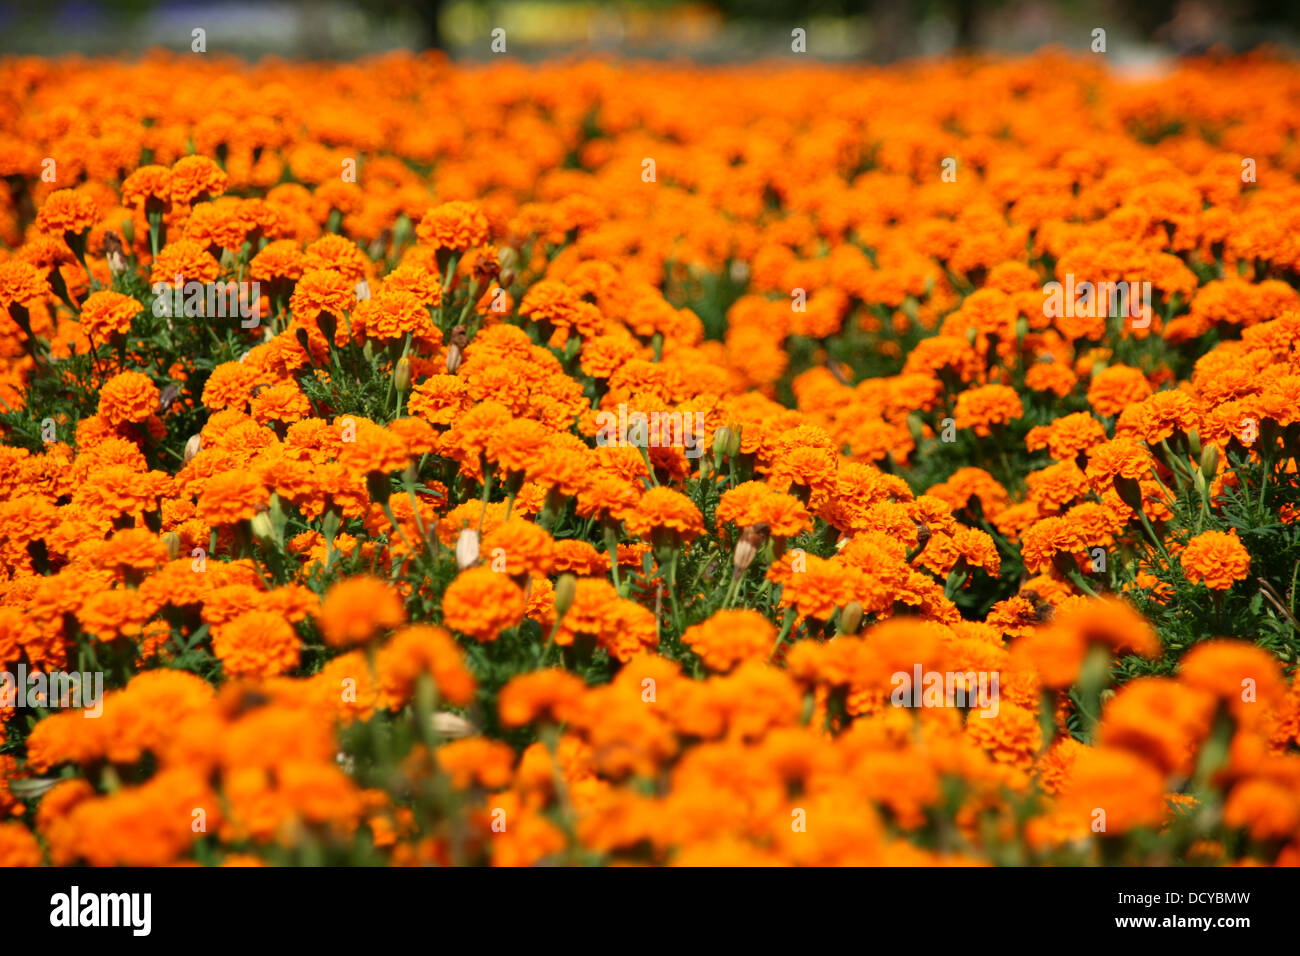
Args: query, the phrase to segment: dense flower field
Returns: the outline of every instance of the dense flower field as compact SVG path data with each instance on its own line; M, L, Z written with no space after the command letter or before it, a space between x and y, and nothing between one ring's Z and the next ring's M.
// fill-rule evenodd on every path
M0 63L0 848L0 864L1067 864L1300 864L1300 628L1294 607L1300 558L1300 141L1300 68L1269 57L1193 62L1144 83L1108 75L1104 57L1041 56L855 69L779 64L719 69L601 63L465 66L409 55L318 65L159 55L136 62L12 59Z

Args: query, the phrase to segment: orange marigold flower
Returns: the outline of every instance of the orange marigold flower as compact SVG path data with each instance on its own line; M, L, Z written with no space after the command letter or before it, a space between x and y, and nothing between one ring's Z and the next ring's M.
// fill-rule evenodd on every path
M113 425L143 422L157 411L160 399L160 391L149 377L137 371L125 371L115 376L104 384L101 390L97 413Z
M689 541L703 531L703 519L697 507L683 494L667 487L657 486L648 490L642 497L636 508L626 516L625 521L629 533L643 537L650 536L656 532L666 532L674 543Z
M449 627L483 642L495 640L501 631L518 625L523 620L524 596L522 591L507 574L499 573L485 565L462 571L444 591L442 607L444 623Z
M35 867L42 863L43 858L39 843L36 838L22 823L0 823L0 867Z
M376 656L376 669L381 689L381 699L387 709L395 709L405 704L414 693L416 680L426 672L432 676L438 692L445 701L456 706L467 706L474 699L475 679L464 663L464 654L448 631L440 627L425 625L413 625L399 629Z
M1107 417L1116 415L1126 407L1141 401L1152 394L1153 388L1141 370L1123 365L1113 365L1102 370L1092 377L1087 394L1088 401L1099 415Z
M135 317L145 310L143 304L129 296L109 290L91 293L82 304L80 319L83 327L92 340L99 344L106 343L111 336L128 332Z
M1202 583L1213 590L1228 590L1235 582L1248 578L1251 562L1249 554L1234 530L1228 533L1207 531L1191 539L1179 556L1185 579L1194 584Z
M231 678L265 678L287 673L297 667L300 659L300 641L292 626L280 613L269 611L250 611L213 627L212 634L213 652L222 663L224 673Z
M439 766L450 775L452 784L456 789L464 789L476 785L492 790L498 790L508 786L512 779L515 755L512 747L505 743L481 737L470 737L445 743L438 747L434 755Z
M1257 841L1284 840L1293 837L1300 828L1300 800L1293 790L1275 781L1262 779L1250 779L1237 784L1232 790L1224 804L1223 813L1224 824L1231 828L1245 829Z
M39 229L54 236L63 237L68 233L79 236L95 225L99 218L96 203L87 193L72 189L56 190L48 196L36 218L36 224Z
M166 283L175 288L179 279L182 284L194 281L201 283L212 283L219 277L221 270L220 263L198 241L182 238L171 241L160 251L152 266L151 283Z
M123 206L129 208L137 208L150 200L169 205L171 201L172 191L172 171L166 167L158 165L148 165L137 168L124 180L121 189L121 198Z
M187 205L201 198L214 198L225 192L228 176L215 161L205 156L194 155L184 157L172 165L170 180L170 198L176 204Z
M252 518L261 507L265 505L269 497L266 487L258 477L243 471L225 471L209 478L198 500L197 509L200 517L211 526L229 525Z
M1221 639L1200 642L1185 653L1179 663L1179 676L1184 684L1206 691L1229 705L1235 713L1254 715L1266 705L1279 700L1286 690L1279 663L1271 653L1260 647L1241 641Z
M710 670L725 672L748 660L765 659L771 652L776 636L776 629L768 619L757 611L746 609L721 610L705 621L688 628L682 636L682 642L694 650Z
M302 420L310 416L312 411L309 401L295 383L284 383L259 390L250 403L250 412L259 425L274 422L290 423Z
M444 248L456 251L463 251L485 243L488 237L489 226L486 216L473 204L461 201L452 201L432 208L423 216L416 229L417 235L421 241L435 248Z
M42 272L33 265L23 260L15 259L0 263L0 306L8 307L13 304L29 305L40 301L52 293L50 287Z
M322 603L318 617L318 625L325 642L335 647L346 647L365 643L381 632L395 628L405 623L406 615L402 600L393 588L377 577L359 576L343 580L331 586Z
M561 669L546 669L514 677L502 689L498 698L498 707L502 723L508 727L515 727L544 718L559 724L573 719L587 686L580 677Z
M483 537L480 549L492 570L516 577L527 575L545 576L550 573L554 559L555 543L548 532L536 523L519 517L513 517Z
M1168 814L1165 799L1165 779L1158 769L1139 757L1119 748L1101 746L1082 750L1075 759L1059 798L1061 809L1080 832L1087 833L1102 819L1096 811L1104 813L1105 834L1122 834L1141 827L1158 827Z
M957 428L973 428L976 434L982 437L990 436L994 427L1006 425L1023 415L1023 407L1018 393L1008 386L992 384L958 393L954 414Z

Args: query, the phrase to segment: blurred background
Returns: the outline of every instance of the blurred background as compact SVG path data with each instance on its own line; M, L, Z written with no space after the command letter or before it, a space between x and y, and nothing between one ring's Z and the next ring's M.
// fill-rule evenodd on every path
M1128 65L1217 48L1239 51L1265 44L1295 49L1300 30L1300 2L1289 0L875 0L552 0L291 0L194 2L190 0L0 0L0 54L132 54L154 47L189 51L194 27L205 29L208 52L317 58L347 58L393 49L439 49L455 59L485 59L491 56L493 30L504 29L507 55L522 59L599 54L727 62L790 54L792 29L806 30L807 55L818 59L879 62L972 49L1019 53L1048 45L1088 51L1095 27L1106 29L1107 53Z

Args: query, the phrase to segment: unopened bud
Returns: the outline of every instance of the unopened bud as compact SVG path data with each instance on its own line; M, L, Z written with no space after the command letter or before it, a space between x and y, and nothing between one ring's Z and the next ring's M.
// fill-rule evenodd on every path
M732 434L729 428L724 426L717 429L713 434L712 438L714 462L716 468L720 471L727 454L727 450Z
M1142 494L1140 485L1137 479L1117 475L1113 480L1113 484L1122 501L1137 514L1142 514Z
M465 325L457 325L452 330L449 341L446 359L446 367L449 374L455 374L463 361L464 350L468 343L468 335Z
M187 440L183 454L183 464L187 464L200 452L202 445L201 436L198 434L194 434Z
M403 355L398 360L395 366L394 373L394 385L399 393L404 394L408 391L411 385L412 377L412 371L411 362L408 356Z
M863 607L858 601L852 601L841 609L838 622L838 634L851 635L857 633L863 618Z
M459 739L477 735L479 732L477 727L464 717L450 712L439 712L432 715L432 724L434 732L440 737L448 739Z
M736 546L733 556L734 573L738 576L742 574L749 568L758 552L765 544L770 532L770 526L765 523L758 523L745 528Z
M386 504L391 494L392 488L389 474L379 471L369 471L366 476L367 491L372 501L381 505Z
M571 572L564 572L556 579L554 600L557 615L562 618L571 607L575 599L577 576Z
M462 571L476 564L479 558L479 536L477 531L468 527L461 530L458 537L455 550L458 566Z
M166 549L169 560L174 560L179 556L181 541L179 534L175 532L166 532L160 537Z
M510 268L517 264L519 260L519 256L516 250L512 247L507 246L498 251L498 259L502 269Z
M123 242L115 232L107 231L104 237L105 254L110 271L113 275L120 275L128 270Z
M275 538L274 526L269 515L266 511L260 511L255 514L250 523L251 531L254 539L261 543L266 544L274 542Z
M1208 445L1203 448L1200 457L1200 463L1201 473L1207 481L1212 481L1216 475L1219 461L1219 452L1217 447L1212 445Z
M503 289L508 289L515 281L516 275L514 269L502 269L497 278L499 286Z

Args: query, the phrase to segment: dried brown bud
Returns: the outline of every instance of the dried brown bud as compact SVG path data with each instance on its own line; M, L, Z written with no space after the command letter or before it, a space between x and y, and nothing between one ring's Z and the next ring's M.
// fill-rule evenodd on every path
M446 360L446 366L449 374L455 374L464 358L464 350L468 343L468 334L465 325L457 325L452 329L448 345L449 345Z
M770 526L765 523L758 523L745 528L736 546L733 557L733 566L737 577L748 569L757 553L765 544L770 532Z
M114 275L120 275L128 270L125 253L125 248L121 239L115 232L107 231L104 236L104 249L110 272Z
M479 536L476 530L469 528L464 528L459 534L455 549L458 566L462 571L478 563L479 553Z
M480 732L475 725L462 716L449 712L439 712L432 715L432 724L434 732L439 736L446 739L459 739L476 735Z
M501 272L502 266L497 253L494 249L489 248L481 251L475 257L473 264L473 276L485 284L489 283Z

